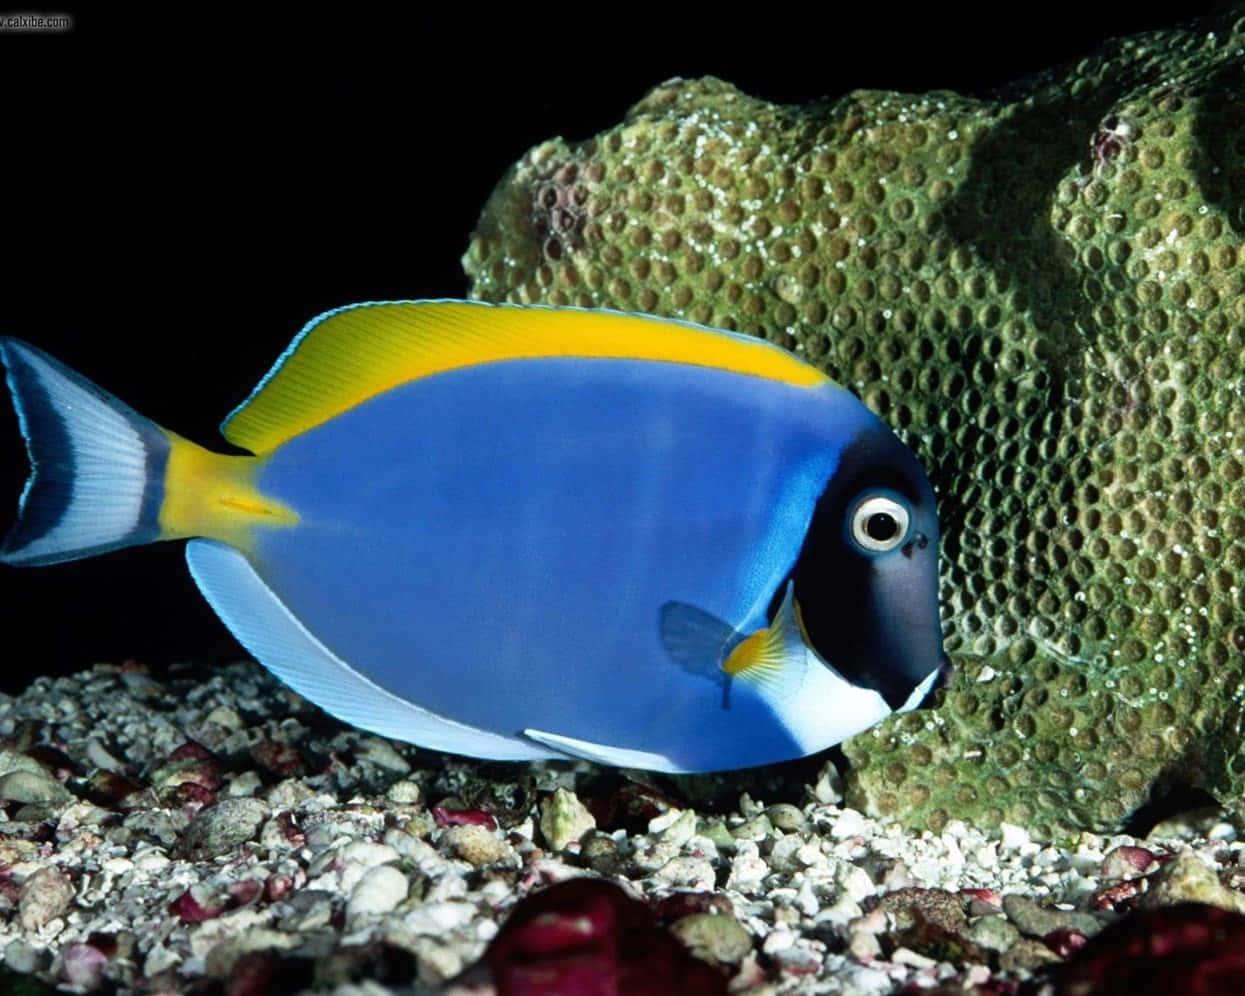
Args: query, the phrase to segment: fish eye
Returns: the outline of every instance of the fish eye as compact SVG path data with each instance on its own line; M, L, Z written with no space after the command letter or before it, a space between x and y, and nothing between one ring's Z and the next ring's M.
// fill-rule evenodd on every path
M907 505L890 494L872 492L864 495L855 503L850 514L850 535L855 544L866 553L875 554L890 552L906 541L910 532L911 516Z

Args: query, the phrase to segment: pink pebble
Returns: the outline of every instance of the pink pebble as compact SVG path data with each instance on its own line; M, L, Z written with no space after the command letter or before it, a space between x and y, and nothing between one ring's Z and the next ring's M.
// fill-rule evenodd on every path
M481 826L491 830L497 829L497 823L493 816L481 810L450 810L440 806L433 806L431 810L437 827L443 827L461 825L470 825Z
M101 951L89 944L78 942L71 942L65 946L63 953L63 963L62 974L65 980L72 985L81 987L88 990L96 988L101 982L108 959Z

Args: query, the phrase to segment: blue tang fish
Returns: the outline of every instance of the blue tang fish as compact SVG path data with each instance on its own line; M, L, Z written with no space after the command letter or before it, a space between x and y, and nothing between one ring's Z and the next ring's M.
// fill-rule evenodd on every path
M15 566L48 564L157 540L186 538L189 569L207 601L243 645L294 690L350 724L437 750L493 759L584 758L601 763L673 773L758 766L819 751L923 700L944 664L936 593L938 532L932 488L913 454L855 397L791 354L764 341L680 322L610 312L428 301L361 304L326 313L307 325L248 399L222 424L225 439L253 455L218 455L154 424L29 344L4 338L0 350L32 468L0 559Z

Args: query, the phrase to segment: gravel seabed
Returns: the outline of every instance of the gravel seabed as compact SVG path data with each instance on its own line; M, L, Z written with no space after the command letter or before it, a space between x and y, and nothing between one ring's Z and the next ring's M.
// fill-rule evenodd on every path
M1162 906L1190 899L1245 913L1239 884L1242 843L1217 810L1163 822L1145 839L1087 834L1058 846L1036 843L1021 826L989 834L954 821L941 833L913 834L843 807L839 775L829 762L788 772L744 774L648 786L584 764L493 765L447 757L345 727L302 700L251 662L211 670L186 666L155 678L139 665L98 666L69 678L38 679L20 695L0 698L0 940L5 969L75 992L240 993L269 991L350 994L490 992L487 972L470 970L518 900L548 884L583 875L605 877L651 903L697 956L719 964L733 993L886 995L913 986L950 992L999 991L1034 977L1131 907Z

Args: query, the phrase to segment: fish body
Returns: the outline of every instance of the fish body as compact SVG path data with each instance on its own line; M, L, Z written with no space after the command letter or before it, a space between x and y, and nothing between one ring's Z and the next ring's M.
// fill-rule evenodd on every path
M924 698L943 663L936 594L937 526L929 484L912 454L855 397L788 353L761 341L680 323L612 313L444 302L391 302L343 308L312 321L222 431L254 456L218 456L160 428L27 344L5 339L0 347L33 467L17 521L0 554L9 564L48 563L151 540L186 537L191 574L222 620L262 663L312 701L355 725L435 749L512 760L571 756L662 771L703 771L765 764L821 750Z

